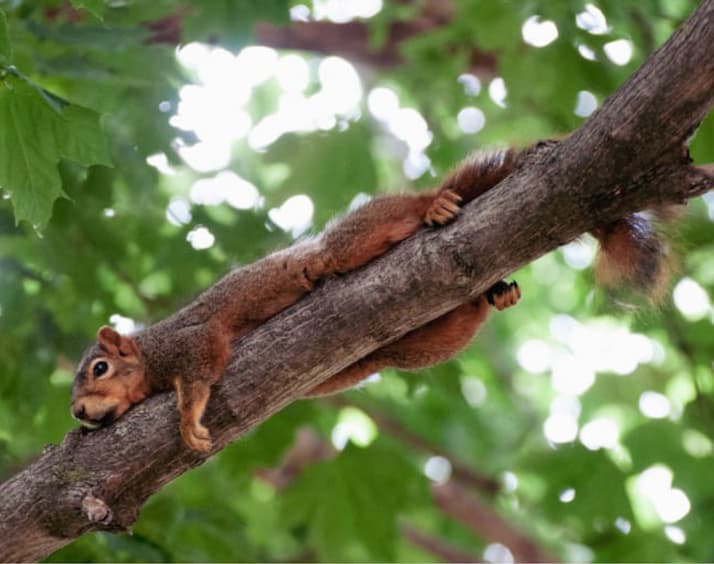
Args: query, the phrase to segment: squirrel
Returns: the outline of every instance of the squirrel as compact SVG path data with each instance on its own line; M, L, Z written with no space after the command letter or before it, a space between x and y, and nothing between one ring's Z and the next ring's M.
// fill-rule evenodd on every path
M174 314L132 336L122 335L106 325L98 330L97 341L85 354L79 363L72 389L71 414L85 427L98 428L112 423L134 405L153 394L175 389L180 417L179 430L184 443L193 450L206 454L213 447L208 429L200 422L215 382L221 379L234 342L311 291L320 280L359 268L424 227L437 227L452 221L464 205L497 185L519 165L519 153L512 148L468 157L434 191L378 196L327 227L324 233L231 272ZM335 393L350 387L380 369L390 367L412 370L443 362L464 348L486 319L490 306L500 310L516 305L522 294L516 282L499 281L483 294L377 350L333 376L309 392L306 397ZM643 216L631 216L591 231L601 245L597 266L598 278L607 284L651 288L662 272L666 250Z

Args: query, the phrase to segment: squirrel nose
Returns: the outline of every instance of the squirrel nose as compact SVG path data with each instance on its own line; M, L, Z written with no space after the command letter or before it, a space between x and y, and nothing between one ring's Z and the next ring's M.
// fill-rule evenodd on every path
M86 415L86 411L84 405L80 405L82 406L73 408L73 416L77 419L81 419Z

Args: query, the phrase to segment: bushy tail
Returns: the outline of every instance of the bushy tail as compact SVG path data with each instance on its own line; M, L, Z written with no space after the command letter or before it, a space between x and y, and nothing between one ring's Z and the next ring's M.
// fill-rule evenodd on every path
M674 266L674 261L671 246L662 230L664 223L675 219L677 209L671 207L631 215L595 229L591 233L598 239L600 247L595 266L596 281L608 289L632 291L645 296L652 304L660 301L668 289Z

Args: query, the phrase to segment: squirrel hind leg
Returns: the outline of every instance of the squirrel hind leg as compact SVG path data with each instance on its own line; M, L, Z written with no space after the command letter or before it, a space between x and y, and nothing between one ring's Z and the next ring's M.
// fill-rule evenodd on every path
M324 261L333 270L325 274L344 273L356 269L384 253L396 244L412 235L422 227L426 211L434 198L434 193L415 195L391 195L375 198L329 227L322 236L321 246L327 257Z
M464 304L436 319L406 334L398 340L375 351L336 374L306 394L306 398L335 393L350 388L368 376L384 368L391 367L407 370L415 370L446 361L464 349L486 319L488 314L489 306L483 295L474 301Z

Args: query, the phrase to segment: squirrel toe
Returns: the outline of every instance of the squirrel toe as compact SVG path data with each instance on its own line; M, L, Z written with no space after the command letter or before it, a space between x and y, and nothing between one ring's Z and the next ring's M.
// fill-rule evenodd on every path
M462 199L459 195L452 191L447 189L442 191L434 200L425 215L424 222L430 226L435 224L442 225L453 219L458 213L460 209L459 203Z
M191 426L181 426L181 435L185 444L191 449L202 453L206 453L210 451L212 447L212 443L209 431L206 427L200 424L196 424Z

